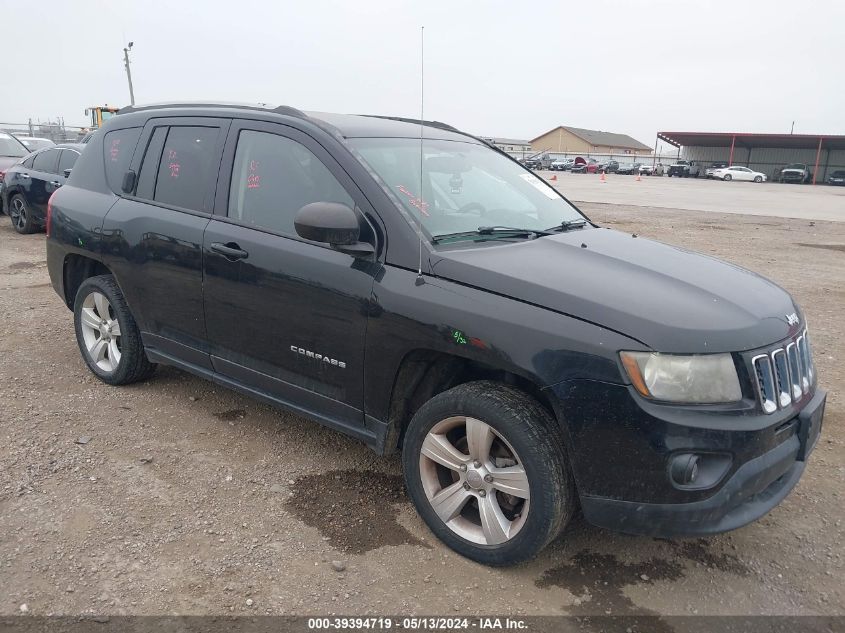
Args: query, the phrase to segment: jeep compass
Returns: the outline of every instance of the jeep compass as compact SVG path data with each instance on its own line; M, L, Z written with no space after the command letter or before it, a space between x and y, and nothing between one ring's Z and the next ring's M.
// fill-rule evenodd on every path
M306 113L290 107L173 104L125 108L96 134L47 208L47 259L53 287L73 313L77 343L91 372L107 384L122 385L149 378L158 364L171 365L348 434L383 454L400 450L407 492L428 527L450 547L482 564L505 565L530 558L561 533L577 509L594 525L629 533L664 537L713 534L745 525L773 509L797 483L820 433L826 395L817 382L805 315L785 290L756 274L719 260L596 225L543 180L485 142L441 123L380 117Z

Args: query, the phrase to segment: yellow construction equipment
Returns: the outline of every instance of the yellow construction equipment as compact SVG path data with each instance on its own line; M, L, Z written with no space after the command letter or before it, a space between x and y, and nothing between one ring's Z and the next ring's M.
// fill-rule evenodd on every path
M101 127L103 123L115 115L120 108L105 106L95 106L85 109L85 115L90 117L90 128L95 129Z

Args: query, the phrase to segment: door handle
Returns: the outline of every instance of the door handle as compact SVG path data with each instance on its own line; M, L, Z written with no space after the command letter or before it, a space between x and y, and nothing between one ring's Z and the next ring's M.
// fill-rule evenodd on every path
M21 178L25 179L29 179L30 178L29 174L25 173L21 173L23 174L20 174Z
M240 248L238 244L229 242L225 244L217 242L213 242L210 246L210 250L221 255L222 255L231 261L236 261L242 259L246 259L248 256L248 252Z
M51 181L50 184L58 188L58 187L62 186L60 182L56 181Z

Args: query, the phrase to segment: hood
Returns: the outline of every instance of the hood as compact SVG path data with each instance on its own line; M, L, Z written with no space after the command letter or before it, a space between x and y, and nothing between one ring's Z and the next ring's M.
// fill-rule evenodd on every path
M786 169L783 169L781 173L793 172L796 173L803 173L808 170L801 168L790 168Z
M655 350L668 353L709 353L755 349L786 338L800 326L790 327L785 316L798 311L788 293L773 282L740 267L690 251L608 229L588 228L522 242L494 243L437 253L433 258L433 273L439 277L481 288L603 326L630 337Z

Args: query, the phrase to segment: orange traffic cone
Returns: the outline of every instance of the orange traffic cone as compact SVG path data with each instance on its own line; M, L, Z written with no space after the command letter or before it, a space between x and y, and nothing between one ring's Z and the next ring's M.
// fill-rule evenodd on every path
M557 181L557 178L556 174L553 174L550 178L549 180L553 181Z
M601 182L606 182L606 177L605 172L601 172L600 178Z

